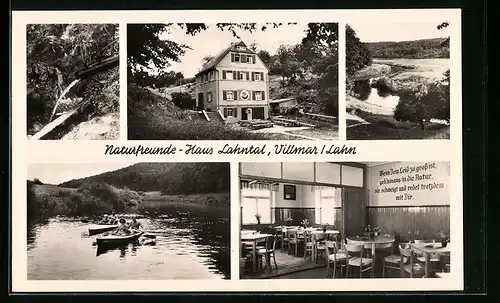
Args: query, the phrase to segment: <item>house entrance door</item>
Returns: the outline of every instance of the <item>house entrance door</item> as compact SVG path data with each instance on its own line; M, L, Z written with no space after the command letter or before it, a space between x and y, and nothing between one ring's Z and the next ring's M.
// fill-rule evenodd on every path
M247 115L247 120L250 121L252 120L252 108L248 108L246 111Z
M203 110L204 108L204 106L203 93L199 93L198 96L198 110Z

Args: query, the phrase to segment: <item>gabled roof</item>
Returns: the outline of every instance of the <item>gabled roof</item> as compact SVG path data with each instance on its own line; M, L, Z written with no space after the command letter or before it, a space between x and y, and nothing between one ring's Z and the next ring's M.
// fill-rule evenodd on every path
M236 51L241 53L256 54L256 53L249 49L248 48L244 42L240 41L239 42L235 42L230 44L227 48L224 49L215 56L196 74L196 76L200 74L216 67L227 55L229 53L232 51ZM244 49L237 49L238 46L242 46L246 48Z

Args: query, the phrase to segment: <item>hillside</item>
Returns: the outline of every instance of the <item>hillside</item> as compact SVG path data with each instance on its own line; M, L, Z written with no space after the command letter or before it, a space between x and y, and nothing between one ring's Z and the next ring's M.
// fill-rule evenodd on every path
M396 42L392 41L382 42L374 42L364 43L370 52L373 58L390 59L402 58L411 59L419 59L442 58L449 58L449 46L443 46L443 43L447 38L435 38L433 39L425 39L410 41L402 41Z
M59 184L60 187L78 188L82 183L99 182L104 182L110 185L120 188L126 187L132 190L141 192L148 191L160 191L166 194L185 194L200 193L229 192L229 163L139 163L118 170L80 179L72 180Z

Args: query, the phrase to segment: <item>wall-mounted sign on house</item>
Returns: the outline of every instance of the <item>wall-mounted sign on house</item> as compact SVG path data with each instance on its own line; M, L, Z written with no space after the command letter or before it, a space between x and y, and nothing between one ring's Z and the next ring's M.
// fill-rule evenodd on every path
M220 111L227 121L234 121L258 119L268 119L269 111L268 76L268 69L255 52L250 49L242 42L237 42L232 44L218 54L203 67L200 72L196 74L196 105L199 110L216 111Z

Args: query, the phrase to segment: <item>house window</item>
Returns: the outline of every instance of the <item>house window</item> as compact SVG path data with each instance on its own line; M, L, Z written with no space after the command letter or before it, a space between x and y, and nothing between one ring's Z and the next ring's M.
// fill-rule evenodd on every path
M233 110L232 108L228 108L226 109L226 113L225 117L232 116L233 116Z
M262 93L260 91L256 91L258 92L255 92L255 96L254 100L262 100Z
M226 100L234 100L234 98L233 91L226 91Z
M246 63L252 63L252 57L250 56L246 56Z
M231 71L225 71L225 79L229 80L233 80L233 72Z
M240 62L240 54L234 54L234 61L236 62Z
M254 80L256 81L260 81L260 73L254 73Z
M239 80L246 80L245 77L245 72L238 72L239 78Z
M270 189L243 189L241 197L242 215L242 224L256 224L257 222L255 215L258 214L261 216L260 222L264 224L268 224L272 223L271 218L271 202L272 198Z

